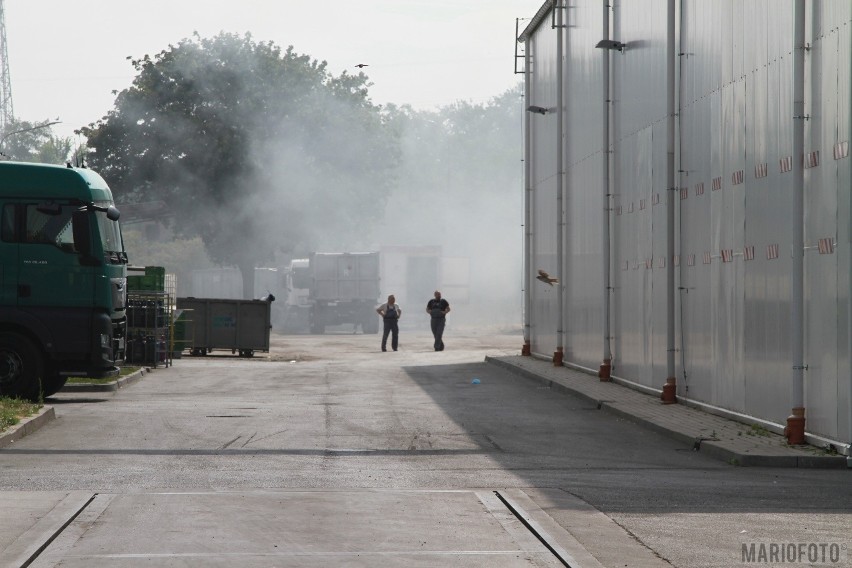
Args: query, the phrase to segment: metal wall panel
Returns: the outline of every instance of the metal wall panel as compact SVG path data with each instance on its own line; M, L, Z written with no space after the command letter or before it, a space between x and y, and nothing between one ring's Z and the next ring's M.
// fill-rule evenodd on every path
M665 378L665 296L659 295L665 286L665 267L659 267L660 244L665 251L665 229L655 235L655 223L661 223L655 212L665 210L665 161L666 149L665 126L665 91L666 1L613 2L612 37L627 44L623 53L613 52L611 59L613 99L613 162L614 166L613 265L614 339L613 374L647 385L662 384ZM663 206L655 206L655 194Z
M850 231L852 223L852 200L849 195L852 191L852 159L848 155L837 160L838 200L838 252L839 258L838 297L838 311L841 315L840 328L838 332L838 391L837 402L838 430L841 434L840 440L852 441L852 363L850 359L852 349L850 301L852 248L852 235ZM837 102L835 122L837 130L835 144L852 144L850 140L850 105L852 105L852 25L847 24L852 20L852 2L832 3L836 11L830 17L838 28L838 63ZM841 437L845 431L846 437Z
M666 376L666 262L666 201L670 192L677 206L676 304L679 395L780 424L790 412L790 361L793 180L790 170L794 121L792 113L793 0L680 0L678 79L678 192L666 191L666 2L662 0L620 0L612 5L612 38L627 43L625 53L611 52L613 100L612 304L613 374L658 389ZM851 439L852 356L850 281L852 250L849 141L852 82L852 2L807 0L807 17L805 158L805 339L807 431L843 442ZM600 54L592 46L601 35L599 0L576 0L571 3L565 52L566 144L566 303L566 361L595 368L601 356L601 272L600 259L601 157ZM555 126L550 116L535 119L532 150L536 184L534 268L555 267ZM533 350L549 354L555 346L554 290L538 285L533 291ZM529 40L537 51L533 92L555 97L555 74L539 67L560 64L549 19Z
M557 209L556 204L557 173L555 152L557 131L556 116L554 112L543 115L531 112L532 162L532 205L533 257L531 265L533 272L541 269L555 276L557 271L556 250ZM527 49L531 55L531 79L530 100L524 104L550 108L556 108L556 72L558 61L556 49L556 35L548 23L540 28L527 43ZM535 353L551 355L558 343L556 335L558 318L557 304L560 285L552 286L536 281L531 285L531 346Z
M601 37L601 2L579 3L567 10L565 81L566 125L566 204L566 325L565 358L577 365L597 369L603 354L603 268L600 261L602 253L602 226L604 205L602 177L603 160L602 137L604 95L602 75L604 51L594 47ZM583 132L585 136L571 136L570 132Z

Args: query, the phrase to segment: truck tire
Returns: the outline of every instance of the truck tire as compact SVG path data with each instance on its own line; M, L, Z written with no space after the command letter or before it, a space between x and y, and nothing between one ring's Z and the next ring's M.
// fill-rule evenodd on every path
M68 378L67 376L62 376L52 372L46 374L46 375L42 382L42 396L46 398L55 394L61 390L67 382Z
M25 336L12 332L0 333L0 395L26 399L38 402L42 395L42 388L40 382L44 376L44 362L41 354L35 344Z

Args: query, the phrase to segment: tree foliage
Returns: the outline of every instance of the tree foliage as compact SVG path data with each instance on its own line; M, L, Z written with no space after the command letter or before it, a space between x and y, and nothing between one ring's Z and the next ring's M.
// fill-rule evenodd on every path
M0 135L2 142L0 146L0 153L8 159L17 161L56 164L65 164L75 149L72 138L55 137L49 125L55 123L47 122L11 121Z
M326 64L268 42L256 42L250 37L223 33L207 40L196 35L154 55L131 61L138 74L129 88L117 94L115 107L104 118L84 129L90 150L89 163L108 180L119 200L128 202L165 201L173 212L175 233L187 237L200 235L211 258L221 264L240 266L245 280L255 267L282 250L308 250L331 240L343 243L357 239L363 228L382 216L384 200L392 184L398 149L381 109L370 102L366 75L329 74Z

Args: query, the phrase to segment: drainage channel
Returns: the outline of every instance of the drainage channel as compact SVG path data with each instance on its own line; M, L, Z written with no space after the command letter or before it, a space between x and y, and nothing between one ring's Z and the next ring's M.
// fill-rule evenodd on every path
M33 564L39 557L65 530L71 523L75 521L82 512L99 496L95 493L72 515L47 538L43 544L32 553L20 566L20 568L26 568Z
M530 532L567 568L582 568L580 564L575 560L569 552L557 544L538 522L531 518L529 514L513 500L499 491L494 491L495 495Z

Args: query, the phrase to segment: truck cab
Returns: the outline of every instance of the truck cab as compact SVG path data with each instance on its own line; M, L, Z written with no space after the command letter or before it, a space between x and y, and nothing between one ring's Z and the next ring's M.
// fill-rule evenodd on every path
M69 376L103 377L118 373L117 363L123 362L126 330L126 270L128 259L124 248L116 209L109 186L98 174L86 169L37 164L2 162L0 166L0 395L34 399L51 395L61 388Z

